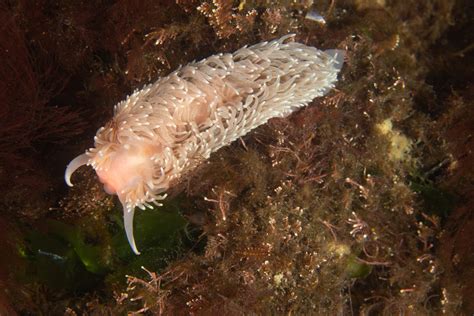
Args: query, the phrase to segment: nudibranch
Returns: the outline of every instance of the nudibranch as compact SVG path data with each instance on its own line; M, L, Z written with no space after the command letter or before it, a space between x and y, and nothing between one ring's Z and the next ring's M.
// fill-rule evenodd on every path
M125 232L132 250L139 255L133 235L133 219L135 208L144 209L165 199L167 189L218 149L229 144L274 117L284 117L307 104L317 97L324 95L333 88L344 59L344 51L338 50L323 51L293 41L294 35L288 35L279 39L242 48L233 53L215 55L197 62L193 62L138 90L114 107L114 117L103 127L98 130L94 140L96 145L71 161L65 172L65 182L72 187L71 176L80 166L89 165L94 168L107 193L117 195L123 207Z

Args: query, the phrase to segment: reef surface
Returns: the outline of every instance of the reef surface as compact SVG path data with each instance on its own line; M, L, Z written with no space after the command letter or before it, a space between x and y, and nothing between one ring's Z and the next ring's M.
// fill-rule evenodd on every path
M128 314L201 315L282 314L341 315L415 314L469 315L474 311L473 242L474 222L470 206L474 201L473 134L473 5L468 1L445 0L396 2L379 0L329 1L168 1L98 1L91 3L16 0L0 4L0 58L0 103L0 229L0 315L113 315ZM67 161L92 144L93 135L112 115L113 105L135 90L188 63L221 52L231 52L243 46L278 38L295 32L297 41L322 50L337 48L348 52L335 90L288 117L273 119L217 153L172 189L162 207L136 212L135 237L142 254L136 257L129 248L124 232L119 202L105 193L93 172L85 169L74 175L75 187L67 189L62 176Z

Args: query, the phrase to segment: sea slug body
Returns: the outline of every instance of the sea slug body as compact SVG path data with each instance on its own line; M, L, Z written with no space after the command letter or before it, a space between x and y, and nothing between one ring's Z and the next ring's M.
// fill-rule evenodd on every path
M288 35L279 39L242 48L231 54L218 54L197 62L193 62L136 91L125 100L117 104L114 109L114 117L103 127L98 130L95 139L95 146L71 161L67 167L65 177L67 184L72 186L70 179L74 171L83 165L91 165L95 170L106 191L110 194L116 194L123 206L126 235L133 251L139 255L133 235L133 219L135 207L144 208L165 198L167 189L215 151L275 117L284 117L307 104L317 97L322 96L333 88L344 60L344 51L338 50L322 51L291 40L295 35Z

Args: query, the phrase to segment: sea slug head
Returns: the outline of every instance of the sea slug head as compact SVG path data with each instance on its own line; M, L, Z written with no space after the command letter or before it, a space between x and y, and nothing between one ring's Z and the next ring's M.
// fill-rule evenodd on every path
M95 170L107 193L117 195L123 207L124 217L124 226L128 240L133 251L137 254L139 254L133 235L133 224L134 210L137 206L143 209L151 202L164 198L164 196L158 196L152 192L156 193L156 188L154 188L154 179L163 178L164 173L163 169L157 170L155 166L156 157L160 155L162 149L160 145L155 145L148 141L138 139L128 139L124 143L104 141L104 135L101 135L102 128L96 137L95 147L74 159L68 164L65 174L65 180L68 185L72 187L71 176L76 170L83 165L91 165Z

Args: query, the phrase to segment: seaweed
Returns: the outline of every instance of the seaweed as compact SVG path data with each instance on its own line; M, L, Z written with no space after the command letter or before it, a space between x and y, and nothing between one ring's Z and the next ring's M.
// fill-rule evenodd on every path
M72 0L57 3L42 0L30 4L25 1L8 1L1 9L3 28L1 77L0 93L5 104L0 111L2 145L0 170L5 191L2 200L10 223L3 239L19 255L20 279L0 275L2 283L12 289L2 301L22 314L284 314L468 314L473 311L470 298L472 255L468 248L472 223L468 205L472 202L472 68L465 65L473 50L464 29L472 29L466 1L447 0L395 2L381 1L146 1L138 3L101 1L80 6ZM135 233L142 255L136 258L128 249L115 199L105 194L91 170L78 173L69 192L61 188L62 157L72 157L89 144L95 131L111 114L113 104L135 89L193 60L290 33L297 33L296 40L322 49L341 48L348 52L336 90L289 117L275 119L217 153L170 192L172 196L161 209L137 211ZM308 13L322 15L324 23L308 18ZM48 272L52 265L59 271L55 276ZM6 272L14 263L0 266ZM61 158L46 161L59 152Z

